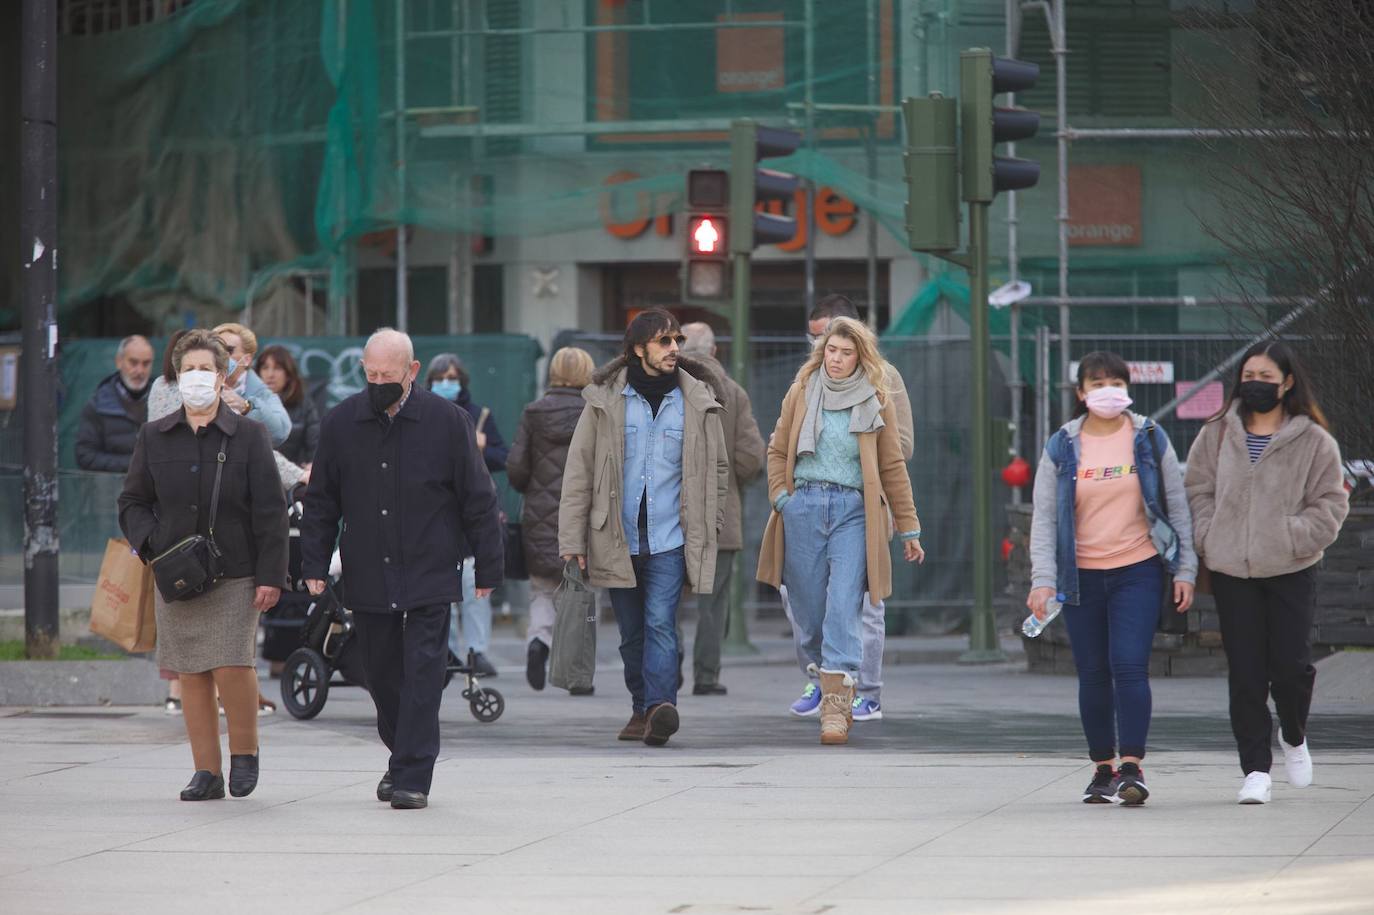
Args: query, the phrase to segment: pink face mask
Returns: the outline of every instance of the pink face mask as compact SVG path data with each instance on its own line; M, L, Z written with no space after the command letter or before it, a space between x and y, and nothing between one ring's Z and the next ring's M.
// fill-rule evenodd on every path
M1111 419L1120 416L1133 402L1124 389L1113 386L1109 386L1091 390L1086 394L1085 402L1089 411L1100 418Z

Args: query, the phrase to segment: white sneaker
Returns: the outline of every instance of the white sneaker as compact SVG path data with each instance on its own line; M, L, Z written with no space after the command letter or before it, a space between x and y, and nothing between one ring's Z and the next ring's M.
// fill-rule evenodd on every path
M1243 804L1266 804L1270 802L1272 781L1269 773L1255 771L1247 775L1238 795L1238 803Z
M1285 742L1280 734L1278 739L1284 754L1286 771L1289 784L1294 787L1306 787L1312 785L1313 775L1313 765L1306 740L1296 747L1290 746Z

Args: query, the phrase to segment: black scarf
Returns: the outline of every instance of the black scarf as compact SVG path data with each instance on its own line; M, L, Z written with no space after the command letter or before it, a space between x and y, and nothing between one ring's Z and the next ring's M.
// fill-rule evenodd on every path
M663 400L669 392L678 387L677 371L651 376L644 369L639 359L627 359L628 380L635 390L648 401L654 416L659 412Z

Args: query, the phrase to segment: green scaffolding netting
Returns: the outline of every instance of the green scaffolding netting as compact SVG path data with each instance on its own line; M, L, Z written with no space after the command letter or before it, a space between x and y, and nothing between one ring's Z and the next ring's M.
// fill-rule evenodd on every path
M903 130L896 107L903 92L956 88L958 47L1002 42L1001 3L931 2L915 18L900 0L811 3L800 0L675 0L331 0L290 4L265 0L188 0L159 21L63 36L59 42L61 310L65 316L85 305L123 298L161 331L214 320L252 298L255 309L303 312L309 294L286 280L305 271L344 295L360 244L389 254L398 223L426 230L514 239L566 234L678 211L683 207L683 173L692 166L729 164L725 127L734 116L802 129L804 103L815 102L815 144L768 163L830 188L873 216L893 239L904 239ZM1103 294L1178 294L1183 263L1215 270L1214 245L1180 215L1136 250L1074 250L1076 294L1098 292L1092 270L1104 278ZM1040 293L1050 294L1054 270L1034 266L1055 254L1055 188L1048 175L1021 198L1020 251ZM1184 188L1194 179L1178 147L1133 146L1149 189ZM1157 291L1144 280L1108 276L1115 263L1139 269L1167 261L1174 265ZM1049 133L1019 152L1050 162ZM1076 148L1074 162L1115 161L1111 155ZM1004 222L993 224L996 271ZM278 327L294 334L318 323Z
M812 67L806 66L806 4L800 0L740 1L729 8L704 0L652 4L614 0L569 0L563 3L346 0L290 4L259 0L195 0L161 21L94 34L64 35L60 43L61 309L120 295L166 329L242 304L253 289L256 303L291 292L274 279L302 270L323 272L359 239L401 223L438 231L522 237L578 231L647 212L657 215L681 209L684 168L729 159L720 126L734 115L801 127L797 106L809 96L818 103L896 103L902 46L894 0L875 0L872 19L844 4L814 4ZM818 125L819 146L774 163L844 194L900 237L902 216L901 119L890 113L829 114ZM597 133L598 124L700 120L701 129L678 135L655 128ZM507 135L503 128L588 123L591 134ZM607 189L608 163L632 159L635 176ZM657 30L622 33L572 31L638 23L649 14ZM762 28L716 29L731 20ZM511 33L532 27L556 30L542 35ZM871 133L875 154L870 165L864 146ZM397 41L398 14L408 38Z

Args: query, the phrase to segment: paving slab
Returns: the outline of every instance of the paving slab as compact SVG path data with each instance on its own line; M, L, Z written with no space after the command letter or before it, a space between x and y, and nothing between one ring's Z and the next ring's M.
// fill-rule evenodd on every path
M1272 805L1244 808L1234 802L1240 778L1227 722L1224 683L1158 681L1146 775L1154 795L1143 809L1082 805L1078 796L1089 777L1072 680L1029 676L1011 666L891 665L885 674L884 721L858 724L850 747L820 747L817 723L785 714L802 681L793 669L773 664L727 665L728 697L681 697L684 731L661 751L614 739L629 707L615 670L601 670L595 697L533 691L508 670L491 682L507 695L507 714L495 724L478 724L452 695L443 712L444 743L428 811L393 811L372 796L386 758L365 693L338 689L318 719L303 723L280 713L262 720L263 782L251 798L188 805L175 798L191 771L180 720L153 708L0 710L0 912L8 913L209 913L283 909L296 913L405 913L470 909L503 913L626 915L977 913L1369 913L1374 893L1374 720L1362 704L1317 692L1311 726L1317 781L1310 789L1291 789L1277 770Z

